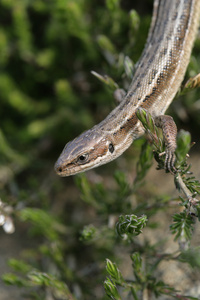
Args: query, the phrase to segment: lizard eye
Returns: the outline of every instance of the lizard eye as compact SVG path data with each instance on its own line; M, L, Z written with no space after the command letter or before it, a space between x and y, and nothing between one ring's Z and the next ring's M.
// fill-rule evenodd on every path
M77 160L78 163L80 164L84 164L88 159L88 154L83 154L79 156Z
M114 147L112 143L109 144L109 149L110 153L113 153L114 151Z

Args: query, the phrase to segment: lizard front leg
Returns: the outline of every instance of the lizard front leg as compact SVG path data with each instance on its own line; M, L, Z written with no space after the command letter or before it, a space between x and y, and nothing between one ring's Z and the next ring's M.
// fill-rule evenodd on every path
M165 160L165 169L171 172L171 173L175 173L176 171L176 169L174 165L176 159L175 152L177 145L176 143L177 129L176 125L172 117L167 115L160 115L154 118L155 124L158 127L162 129L166 149L164 153L166 155Z

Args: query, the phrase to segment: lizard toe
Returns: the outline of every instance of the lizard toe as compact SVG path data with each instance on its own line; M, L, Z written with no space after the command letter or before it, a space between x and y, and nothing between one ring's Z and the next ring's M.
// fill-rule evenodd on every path
M164 165L165 170L169 171L170 173L174 175L177 171L176 167L175 169L175 165L176 157L175 152L171 151L166 151L166 155Z

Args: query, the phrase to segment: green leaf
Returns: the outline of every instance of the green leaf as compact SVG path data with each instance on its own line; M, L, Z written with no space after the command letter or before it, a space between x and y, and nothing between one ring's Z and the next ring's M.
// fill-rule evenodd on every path
M105 291L109 298L111 298L113 300L122 300L116 287L108 277L104 282L104 285Z
M116 264L111 262L111 260L107 259L106 260L106 269L108 273L111 277L114 282L118 284L121 284L122 280L123 282L123 277L121 273L117 267Z
M127 56L126 56L124 60L124 64L125 72L128 79L129 77L130 81L133 77L134 69L134 64L132 60Z
M173 234L175 234L175 240L179 240L182 243L187 242L190 240L191 240L194 223L194 219L185 211L178 214L177 212L173 217L173 224L169 226L172 233Z
M185 251L182 251L179 257L179 259L181 262L188 263L191 267L195 269L199 269L200 271L200 247L195 247L197 248L191 248Z
M105 51L109 53L111 55L113 55L117 53L114 45L108 37L104 35L99 35L97 41L101 49L105 52Z
M135 236L139 235L142 231L142 229L146 226L147 220L147 216L144 215L140 217L136 217L138 216L132 214L132 215L124 215L119 216L119 220L116 225L116 229L119 236L122 237L125 235L127 235L130 240L133 236Z
M109 10L114 11L118 8L119 8L120 1L118 0L106 0L106 5Z
M5 284L10 285L14 285L20 287L26 287L30 286L29 282L27 280L23 279L20 277L16 275L11 273L7 273L2 276L2 280L3 280Z
M118 185L120 190L120 195L123 197L127 196L130 192L130 188L125 175L124 172L118 171L117 170L114 174L114 178Z
M19 260L12 258L14 259L9 259L8 263L10 267L12 267L13 270L19 272L26 274L28 272L32 269L32 266L28 264L21 260Z
M134 252L131 256L131 259L133 263L133 267L135 272L141 272L142 266L142 260L141 256L138 252Z
M139 160L137 163L137 175L134 181L134 184L142 183L140 182L143 180L153 163L152 158L153 160L153 154L152 147L146 140L145 143L143 143L140 154Z
M90 241L95 237L97 230L93 225L87 225L89 226L84 226L83 231L82 229L80 240L83 241Z
M179 162L185 161L187 155L191 147L191 134L189 132L182 130L180 130L177 136L177 147L176 154Z
M133 32L134 32L139 28L140 22L140 17L137 12L137 11L132 9L129 14L130 18L130 25Z
M53 293L57 295L57 297L62 299L65 300L71 299L73 300L74 298L70 292L68 287L65 283L65 282L59 280L55 277L50 274L45 273L34 270L34 271L29 272L28 277L32 285L39 286L43 286L50 287L53 289Z
M61 225L59 223L51 214L41 209L31 208L25 208L19 212L19 214L21 221L28 221L32 223L33 225L32 231L36 234L43 235L48 239L52 241L57 240L58 240L59 233L60 229L62 233L66 229Z
M112 78L107 75L105 75L103 76L94 71L91 71L92 74L107 86L109 87L111 91L116 91L114 90L118 89L118 85Z
M136 112L136 114L138 118L141 122L151 141L154 145L156 147L157 151L162 152L163 150L163 143L161 138L160 137L160 132L156 125L155 124L153 118L149 112L144 109L140 108L138 108Z

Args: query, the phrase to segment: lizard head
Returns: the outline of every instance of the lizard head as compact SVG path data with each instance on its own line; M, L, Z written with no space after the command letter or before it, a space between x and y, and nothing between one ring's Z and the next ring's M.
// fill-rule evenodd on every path
M55 170L58 175L63 177L76 174L104 164L114 159L120 155L124 151L117 151L117 146L116 146L112 135L108 131L107 133L96 130L96 126L91 129L83 133L71 142L67 143L62 152L55 165Z

